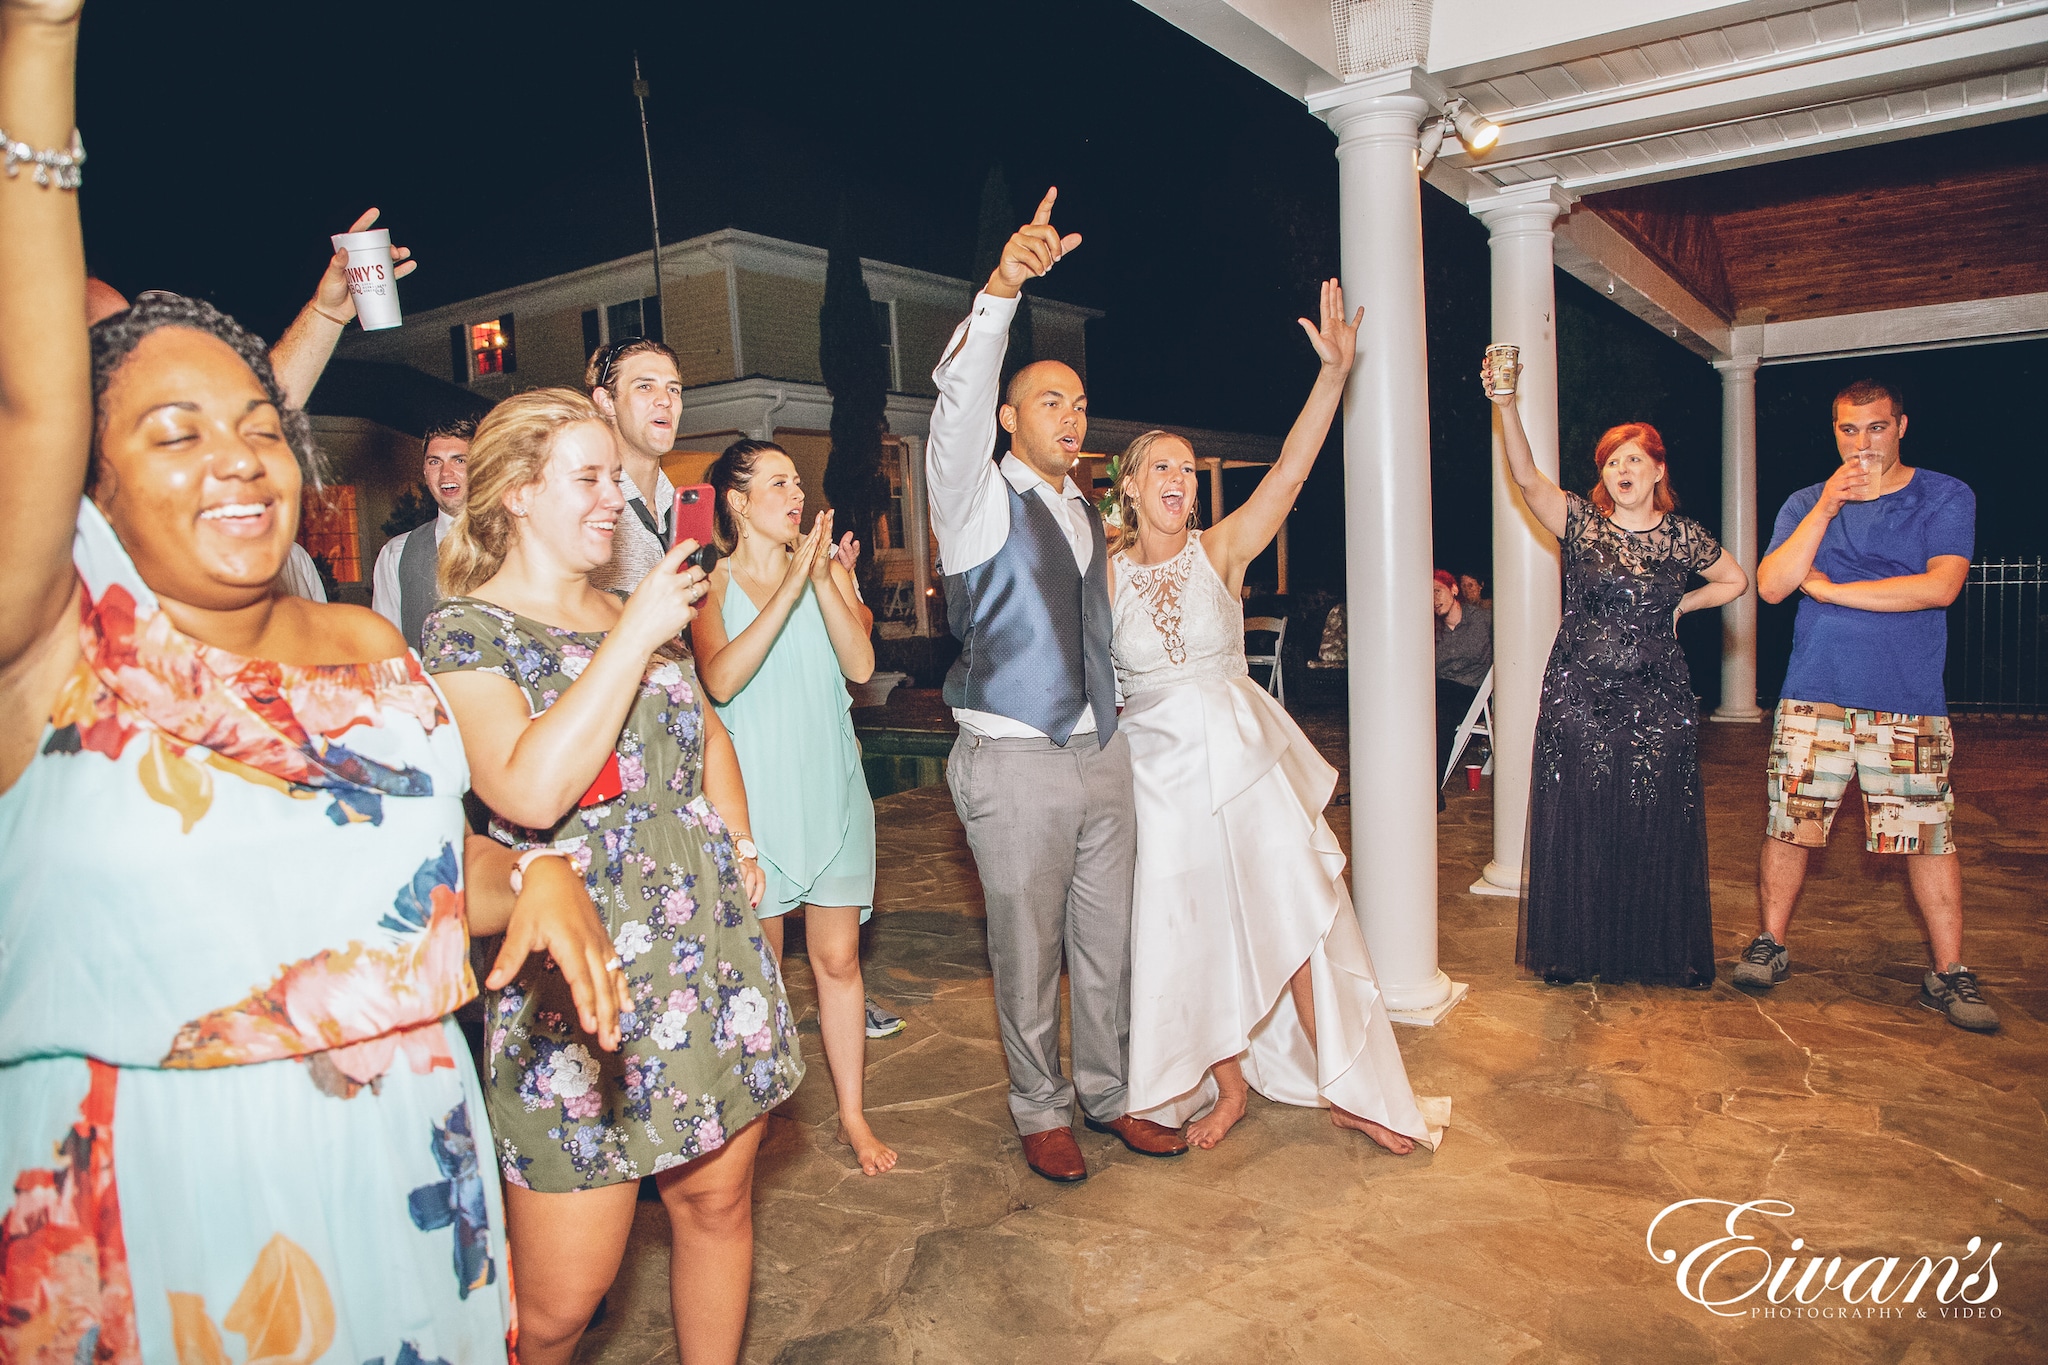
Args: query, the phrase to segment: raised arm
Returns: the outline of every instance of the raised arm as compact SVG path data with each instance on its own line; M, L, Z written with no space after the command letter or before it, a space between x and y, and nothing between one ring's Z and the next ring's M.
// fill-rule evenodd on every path
M272 367L290 407L302 408L315 388L348 322L356 316L356 308L346 280L347 251L336 249L313 295L270 352ZM403 278L418 267L408 248L393 245L394 278ZM374 207L364 212L346 231L353 233L370 229L380 212Z
M438 679L457 716L476 794L500 816L529 828L551 828L575 805L612 755L652 653L687 627L704 587L701 571L682 563L696 544L681 541L643 581L581 675L544 712L531 715L523 693L507 678L479 671L444 672Z
M1279 459L1243 505L1225 517L1202 539L1211 563L1229 586L1238 587L1246 567L1271 543L1291 511L1321 449L1342 402L1345 383L1354 361L1357 330L1363 318L1362 307L1347 321L1340 281L1333 278L1322 283L1319 322L1298 319L1322 363L1308 399L1285 439Z
M1566 530L1567 501L1562 491L1537 465L1517 408L1517 395L1493 393L1491 363L1489 359L1482 362L1481 379L1489 399L1500 411L1505 449L1510 472L1522 492L1527 505L1540 524L1554 536L1562 539Z
M80 6L76 0L0 3L0 125L8 145L7 174L0 174L0 584L0 671L16 664L48 635L72 594L71 547L91 436L92 400L85 312L85 269L75 184L65 167L14 161L16 152L67 154L74 146L74 82Z
M937 392L926 450L928 497L941 555L950 573L970 568L1000 547L1007 528L1007 509L1001 493L1001 479L990 458L995 444L1000 375L1020 291L1028 279L1044 275L1062 256L1080 246L1080 234L1060 235L1049 220L1058 189L1049 189L1031 221L1013 233L968 318L957 327L933 376Z

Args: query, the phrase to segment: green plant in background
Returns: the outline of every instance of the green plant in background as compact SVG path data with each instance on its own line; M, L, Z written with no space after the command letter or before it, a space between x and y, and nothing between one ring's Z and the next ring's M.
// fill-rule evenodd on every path
M1105 476L1108 481L1108 488L1096 504L1098 511L1107 525L1114 530L1122 531L1122 510L1118 491L1120 480L1120 454L1111 457L1106 467Z
M392 512L381 524L380 529L387 539L404 534L435 519L438 509L429 492L423 485L417 483L402 491L394 502Z

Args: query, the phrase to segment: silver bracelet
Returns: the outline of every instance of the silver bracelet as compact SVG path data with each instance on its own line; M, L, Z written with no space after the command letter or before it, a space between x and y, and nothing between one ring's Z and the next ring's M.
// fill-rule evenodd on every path
M21 165L30 164L35 165L34 180L38 186L74 191L82 184L82 166L87 157L79 131L74 127L69 150L64 151L53 148L39 151L27 143L8 138L4 131L0 131L0 148L4 148L4 171L10 179L18 176Z

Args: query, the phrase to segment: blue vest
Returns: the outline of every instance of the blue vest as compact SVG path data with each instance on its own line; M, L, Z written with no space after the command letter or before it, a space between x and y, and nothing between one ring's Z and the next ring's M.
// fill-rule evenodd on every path
M1102 524L1091 506L1086 515L1096 543L1085 576L1076 568L1072 548L1054 513L1036 493L1021 495L1005 480L1010 532L995 556L961 573L947 573L944 584L949 623L964 649L946 677L943 694L948 705L999 714L1033 726L1064 747L1085 703L1094 713L1098 746L1106 745L1116 728L1114 678L1110 647L1112 622Z

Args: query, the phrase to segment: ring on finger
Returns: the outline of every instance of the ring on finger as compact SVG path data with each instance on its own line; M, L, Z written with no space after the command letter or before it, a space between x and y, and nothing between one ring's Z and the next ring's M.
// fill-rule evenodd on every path
M609 972L614 972L622 970L623 964L622 960L619 956L614 955L605 962L605 970Z

